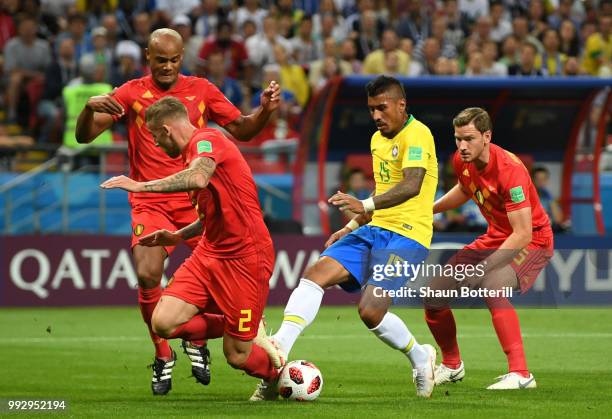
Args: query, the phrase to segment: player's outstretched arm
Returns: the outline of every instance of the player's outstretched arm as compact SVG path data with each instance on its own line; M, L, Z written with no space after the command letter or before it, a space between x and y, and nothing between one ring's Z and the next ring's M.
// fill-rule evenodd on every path
M341 229L332 234L326 242L324 246L326 248L330 246L334 243L339 240L343 237L348 234L370 221L370 218L368 214L359 214L353 217L349 223Z
M502 244L499 249L486 258L486 269L489 271L497 267L503 266L511 262L517 254L531 242L532 238L532 222L531 207L525 207L514 211L508 212L507 215L513 231Z
M327 202L338 207L341 211L348 210L358 214L362 214L371 212L375 209L379 209L390 208L406 201L419 194L426 171L426 169L419 167L412 167L403 169L404 178L385 193L361 201L350 195L340 192L333 195Z
M268 87L261 93L261 104L251 115L242 115L233 121L223 127L234 137L241 141L248 141L260 132L266 124L270 116L278 107L280 103L280 96L281 92L280 87L275 81L271 81Z
M435 214L457 208L461 206L467 202L470 198L470 197L458 182L453 188L435 202L433 208L433 213Z
M160 193L183 192L205 188L208 184L213 174L217 164L211 159L207 157L199 157L192 162L189 168L162 179L145 182L139 182L131 179L125 176L117 176L109 179L100 185L104 189L120 188L130 192L147 192Z
M200 220L199 219L191 224L175 232L172 232L164 229L156 231L139 239L138 244L148 247L163 246L173 246L183 241L202 234L203 228Z
M112 126L113 122L113 115L119 116L123 116L124 112L123 108L112 96L112 94L104 94L106 95L92 96L88 101L78 118L75 132L75 136L78 143L88 143L94 140L101 133Z

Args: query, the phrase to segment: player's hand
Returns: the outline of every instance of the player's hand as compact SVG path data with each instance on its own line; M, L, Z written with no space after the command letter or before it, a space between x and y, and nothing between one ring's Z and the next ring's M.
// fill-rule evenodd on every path
M271 81L268 87L261 93L260 97L260 101L262 108L269 112L273 112L279 107L280 103L280 97L281 93L280 86L276 81Z
M139 239L138 244L144 246L148 247L163 246L173 246L178 244L183 239L177 234L164 229L162 229L142 237Z
M125 112L123 108L113 97L113 92L102 95L94 96L90 97L87 102L86 107L95 112L110 114L110 115L123 116Z
M100 187L104 189L113 189L117 188L125 190L129 192L144 192L144 183L135 181L126 176L120 175L122 176L116 176L109 179L102 183Z
M358 199L351 195L339 191L331 197L328 201L331 204L337 207L342 211L350 211L355 214L363 214L366 212L362 202Z
M332 234L326 242L324 246L326 248L327 248L340 239L351 232L351 230L347 227L345 227L340 230Z

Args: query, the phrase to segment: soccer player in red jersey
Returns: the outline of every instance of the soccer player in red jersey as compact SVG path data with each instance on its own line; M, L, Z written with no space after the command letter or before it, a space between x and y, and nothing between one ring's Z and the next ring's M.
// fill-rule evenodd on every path
M171 246L193 237L202 237L191 255L177 270L166 288L153 314L153 331L164 338L209 339L223 336L223 349L228 363L252 376L268 380L275 380L282 363L278 351L254 343L269 290L269 280L274 266L274 250L270 235L264 223L255 183L248 165L235 145L216 130L208 128L197 128L191 123L186 109L179 99L168 96L151 105L146 112L146 123L156 142L171 158L182 157L185 169L173 175L155 181L140 181L121 176L111 178L102 184L102 188L121 188L134 193L145 192L165 195L188 191L200 218L191 225L175 232L161 230L139 239L142 246ZM219 313L223 315L205 318L199 313Z
M273 81L261 96L261 106L251 115L243 116L212 83L203 78L183 76L179 74L183 57L183 42L179 34L173 30L164 28L155 31L151 34L146 54L152 75L129 81L110 94L91 97L77 120L76 137L80 143L89 143L115 122L123 118L127 120L129 145L130 177L138 181L148 181L173 174L182 169L181 159L169 157L156 146L144 120L146 109L157 100L167 95L174 95L187 107L190 120L197 128L205 127L209 118L222 126L236 138L246 140L257 134L265 125L271 113L278 107L280 91L279 85ZM143 318L148 327L155 349L152 388L154 394L166 394L171 388L171 372L176 356L166 341L155 335L151 328L151 317L162 292L160 285L165 258L172 253L174 246L158 247L146 247L138 244L138 238L160 229L179 229L192 223L197 217L187 194L177 193L162 195L145 192L129 193L129 199L132 210L132 252L139 284L138 299ZM203 384L210 383L209 354L204 341L183 342L183 348L192 361L192 374ZM193 248L197 243L197 238L186 242Z
M458 282L453 278L435 278L430 285L435 289L447 289L465 287L496 291L509 287L526 292L553 255L553 235L549 220L539 200L537 192L524 165L515 155L491 143L492 125L488 113L480 108L468 108L459 113L453 120L457 149L452 163L459 183L434 203L434 213L443 212L461 206L470 199L474 200L489 224L487 232L458 252L449 263L479 263L482 270L480 277L476 275L465 281ZM493 390L535 388L537 383L527 367L518 317L510 302L502 295L494 293L484 298L492 316L493 325L508 361L509 371L487 388ZM428 298L424 300L426 305L426 321L443 354L443 362L436 368L435 379L437 385L461 380L465 374L456 338L455 321L451 310L442 299Z

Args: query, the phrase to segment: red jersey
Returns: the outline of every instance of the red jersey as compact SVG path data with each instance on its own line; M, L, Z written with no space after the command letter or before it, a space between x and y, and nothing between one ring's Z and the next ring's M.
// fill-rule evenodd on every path
M128 138L128 152L130 163L130 178L139 181L149 181L166 177L183 170L183 163L180 157L175 159L171 158L159 147L155 146L152 136L145 124L145 109L164 96L173 96L177 98L186 106L191 123L198 127L205 127L209 118L221 126L225 126L240 116L240 111L221 93L217 87L204 78L179 75L176 83L170 90L163 90L158 87L150 75L129 81L115 90L113 97L124 109L127 116ZM169 200L188 200L187 194L181 192L173 194L139 193L130 193L129 198L131 206L138 202L165 202Z
M215 160L216 168L207 187L190 193L192 203L198 211L205 232L196 250L210 256L234 258L247 256L260 251L272 245L272 240L263 219L263 215L258 198L257 189L250 169L236 145L217 130L209 128L203 128L195 131L187 146L182 153L184 163L187 168L192 161L200 157L207 157Z
M472 198L488 222L488 229L486 235L493 238L506 238L513 232L507 213L531 206L531 211L533 231L545 230L550 229L549 219L540 203L537 192L526 168L517 156L494 144L490 144L490 159L483 171L479 171L473 163L465 163L461 160L460 153L456 152L453 158L453 167L460 183L467 192L472 194Z

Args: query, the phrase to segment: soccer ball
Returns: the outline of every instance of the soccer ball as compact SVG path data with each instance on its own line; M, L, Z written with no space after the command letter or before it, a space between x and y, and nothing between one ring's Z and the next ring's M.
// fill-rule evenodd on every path
M323 385L323 378L321 372L313 363L303 360L298 360L287 363L281 372L278 382L278 391L282 398L287 400L308 401L314 400L320 395Z

